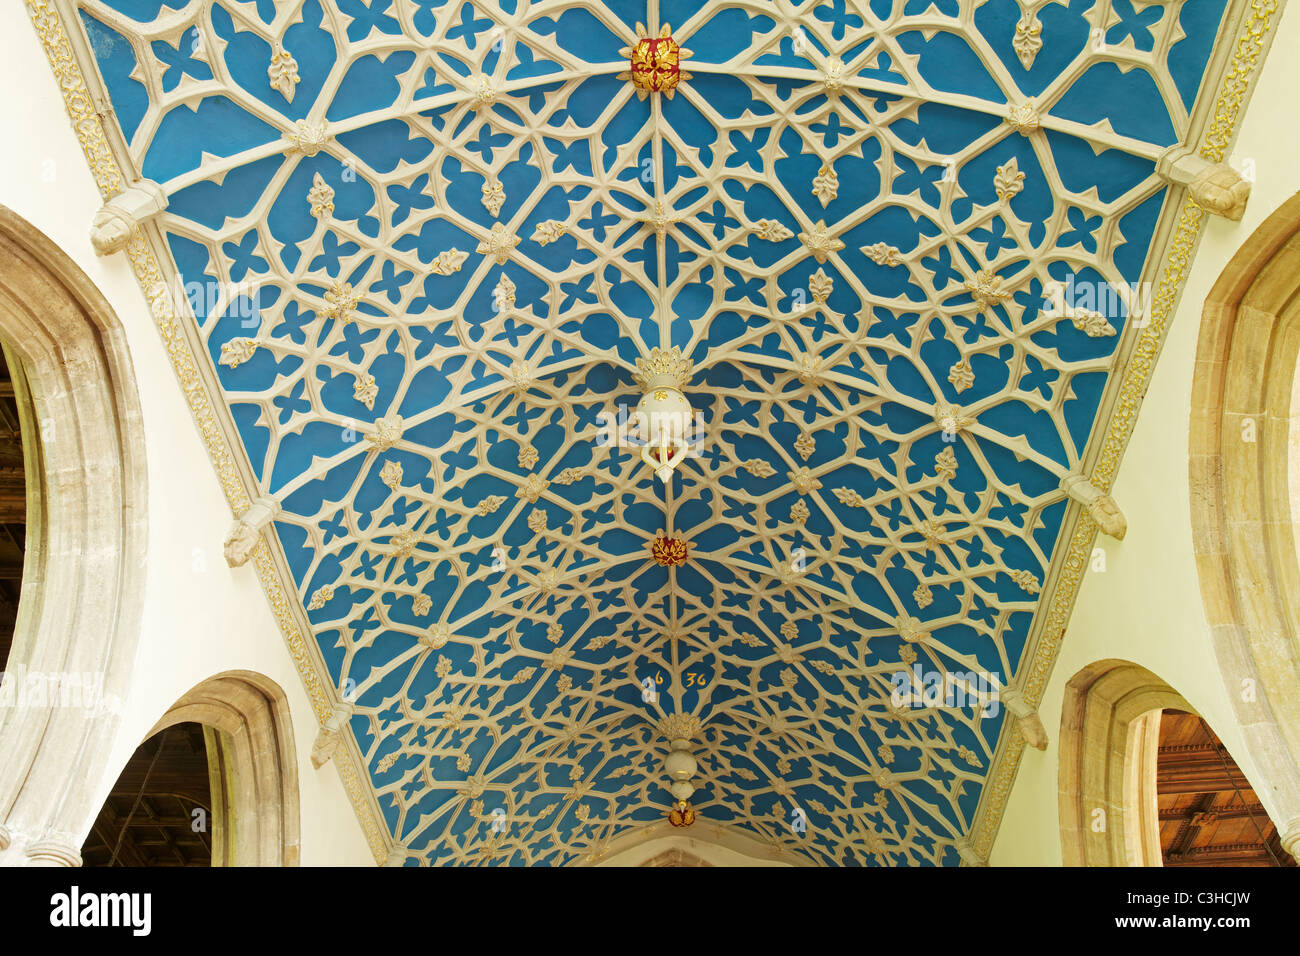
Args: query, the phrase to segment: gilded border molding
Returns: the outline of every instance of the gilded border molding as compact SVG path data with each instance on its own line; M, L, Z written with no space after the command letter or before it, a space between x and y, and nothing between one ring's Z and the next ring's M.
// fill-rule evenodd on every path
M237 469L230 445L203 384L193 351L176 316L157 259L144 232L137 227L125 250L155 321L165 349L232 511L237 515L248 508L251 498ZM94 97L77 62L60 11L48 0L28 0L29 14L58 83L71 122L101 194L107 199L125 187L122 169L106 135ZM253 556L258 578L308 695L318 722L324 722L333 710L265 541L260 541ZM334 761L376 862L386 858L389 841L369 794L362 789L356 763L360 756L348 747L346 759Z
M107 198L124 188L120 170L104 132L93 97L85 83L83 74L76 60L59 11L44 0L28 0L29 13L64 98L67 111L101 194Z

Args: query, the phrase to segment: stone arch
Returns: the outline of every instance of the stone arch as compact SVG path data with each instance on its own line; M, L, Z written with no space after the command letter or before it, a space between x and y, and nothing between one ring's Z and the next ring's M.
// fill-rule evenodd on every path
M1283 847L1294 856L1300 853L1300 696L1294 692L1300 684L1300 570L1290 488L1292 476L1289 436L1300 341L1300 192L1281 205L1242 245L1216 282L1205 302L1193 378L1189 440L1192 531L1201 593L1220 669L1258 779L1256 792L1278 826Z
M69 684L73 674L93 685L93 696L80 692L77 706L60 706L60 695L38 706L0 708L0 854L37 865L76 865L81 837L95 813L95 784L103 777L119 719L117 702L125 697L138 639L145 569L146 533L146 471L140 404L123 329L111 307L77 265L41 231L0 205L0 333L27 376L35 424L24 436L28 481L28 542L18 617L7 667L12 680L52 674Z
M1153 673L1131 662L1109 659L1085 667L1066 683L1061 725L1058 794L1063 862L1067 866L1161 865L1158 835L1152 840L1155 807L1154 746L1147 722L1150 713L1170 709L1197 713L1184 697Z
M576 861L581 866L631 867L668 865L766 867L809 866L810 860L785 848L761 842L732 827L715 827L699 822L685 830L675 830L665 822L631 830L611 841L598 859L587 859Z
M208 749L213 783L213 866L297 866L300 859L300 818L297 762L288 703L283 690L271 679L248 671L231 671L210 678L183 695L149 731L145 740L174 725L193 721L211 730L216 744Z
M713 864L681 847L673 847L664 851L640 864L641 867L678 867L682 868L711 867Z

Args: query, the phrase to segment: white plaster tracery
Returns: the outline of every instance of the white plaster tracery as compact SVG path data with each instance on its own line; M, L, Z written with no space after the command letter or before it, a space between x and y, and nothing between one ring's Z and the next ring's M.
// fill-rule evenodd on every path
M813 384L834 396L838 409L799 431L775 452L778 467L728 451L715 480L741 472L783 474L790 479L778 489L755 497L760 529L741 543L702 553L719 571L707 571L717 589L753 602L791 602L786 621L801 641L795 654L783 660L779 649L755 665L737 645L782 648L795 640L779 629L784 641L759 624L757 633L732 634L729 641L716 631L734 626L711 609L687 599L679 603L675 571L666 592L673 596L671 614L634 600L624 586L621 601L650 635L592 636L590 622L577 628L560 626L563 604L546 606L546 599L573 600L580 591L593 592L606 584L592 568L603 556L568 525L552 527L538 504L563 506L565 486L598 477L606 486L585 505L612 509L620 520L630 506L660 505L636 476L605 479L595 466L524 478L491 464L481 464L474 473L516 483L516 496L493 495L467 501L459 483L435 476L429 489L405 479L399 463L386 463L381 481L392 492L376 519L364 523L350 509L342 518L346 539L359 546L342 561L343 574L332 584L308 584L327 550L320 527L333 513L298 516L318 557L299 594L306 611L323 612L313 622L340 631L345 673L373 638L348 632L355 614L326 610L339 594L367 586L361 554L379 554L387 560L428 559L437 554L453 563L458 575L454 593L436 612L428 606L427 579L384 584L384 596L428 615L428 632L380 673L359 676L358 696L377 688L396 668L427 663L436 670L443 696L436 706L416 707L408 700L409 676L392 702L414 725L433 729L432 743L410 745L400 734L384 734L378 706L359 708L370 724L363 756L371 769L405 758L454 759L463 773L471 771L470 754L454 738L454 731L467 724L489 727L493 753L505 735L505 724L526 726L516 765L535 764L569 780L546 779L543 793L561 793L566 807L581 806L587 813L568 841L555 841L597 855L620 828L620 811L603 816L590 799L589 773L627 773L663 753L643 712L617 703L614 714L599 713L638 661L657 661L667 646L682 647L683 657L672 656L674 698L681 700L681 682L692 661L712 654L751 669L781 658L781 675L770 687L733 676L709 692L701 704L717 701L725 719L781 753L781 767L758 787L718 788L741 811L814 779L834 749L825 714L833 708L891 738L893 747L920 748L926 766L952 772L955 790L979 784L993 759L991 748L958 742L966 716L917 732L918 720L892 712L886 701L887 674L899 665L875 660L870 642L903 638L904 654L928 654L944 624L971 617L972 589L964 590L960 610L923 622L902 612L877 628L859 628L851 614L853 574L877 568L863 559L835 559L855 539L858 515L835 513L835 501L864 515L895 503L912 511L901 528L874 528L888 555L897 555L917 578L917 605L929 607L935 593L969 583L973 575L941 549L964 545L991 548L991 534L1018 533L1005 519L992 518L1001 491L1011 505L1035 514L1068 498L1081 502L1106 532L1121 537L1124 517L1104 493L1084 478L1097 450L1075 446L1063 419L1066 387L1048 399L1030 391L1017 397L1044 416L1062 438L1067 461L1062 464L1030 446L1026 438L1009 438L978 419L1008 396L1004 392L961 404L928 403L880 385L889 360L914 361L928 338L879 342L886 359L867 362L869 375L857 378L842 371L864 349L863 331L828 305L836 283L822 270L809 279L812 300L709 355L696 372L744 357L743 382L711 390L712 413L720 418L728 404L752 401L757 391L770 393L760 404L757 426L738 425L737 433L751 439L769 434L774 421L797 421L793 399ZM464 139L423 128L420 112L432 106L449 108L448 130L475 113L487 117L492 105L520 88L504 78L503 56L493 76L473 72L454 81L456 89L417 106L405 87L392 106L339 122L323 122L318 114L283 131L282 141L225 158L210 159L162 186L171 193L278 153L293 159L326 152L380 187L411 187L416 169L384 175L358 162L339 145L339 135L395 118L438 140L438 148L465 156L465 162L484 177L483 207L495 217L505 206L499 175L510 156L486 164L466 154ZM438 346L430 360L467 352L501 382L484 387L466 370L453 376L446 408L454 408L469 436L513 435L501 405L488 409L510 392L547 411L569 408L572 385L557 384L560 374L575 374L599 360L632 375L634 363L609 351L597 355L578 335L554 321L507 356L474 345L463 316L469 291L450 310L455 346ZM986 64L1009 105L991 105L982 99L934 89L900 50L897 24L878 25L879 41L906 79L880 114L882 130L890 121L914 116L920 103L939 103L996 116L1003 125L957 156L942 156L882 132L882 164L896 177L904 160L959 168L1003 135L1023 136L1040 147L1047 132L1067 132L1097 147L1119 149L1155 161L1161 152L1149 143L1051 116L1050 108L1074 79L1067 70L1033 98L1021 97L1005 66L993 56ZM408 290L380 317L358 311L359 286L322 282L308 264L320 253L326 231L361 247L344 271L358 264L372 240L334 218L330 185L316 181L303 199L318 222L296 270L273 263L271 281L298 288L305 279L327 289L322 295L296 294L296 304L313 309L336 327L325 341L303 346L283 340L245 336L222 363L234 369L262 350L352 377L355 395L370 410L378 395L378 382L365 368L380 346L370 345L361 363L333 354L344 326L400 327L415 289ZM945 212L940 233L906 252L882 243L870 255L880 266L914 268L922 259L947 251L959 261L978 247L965 233L1003 216L1017 247L970 271L961 281L976 303L962 310L973 319L1008 301L1025 283L1048 281L1047 254L1067 229L1064 208L1053 213L1043 239L1030 242L1028 224L1018 220L1007 206L1024 187L1014 159L999 167L994 182L999 206L980 207L960 226ZM699 213L704 205L681 210L691 183L668 189L654 182L654 203L642 224L656 239L661 259L669 235L698 253L700 264L669 283L660 268L658 285L631 274L656 302L666 302L699 275L704 263L724 265L745 279L761 279L769 302L780 298L775 276L802 255L842 267L840 236L886 204L884 199L836 220L799 215L796 231L770 220L748 223L741 209L719 192L726 214L738 220L737 237L750 234L767 242L799 237L801 247L769 271L711 248L698 248L675 226L674 216ZM928 421L906 434L889 434L906 462L916 441L941 432L971 456L959 465L950 449L919 463L918 473L895 488L865 493L827 477L864 450L863 435L851 428L840 462L809 465L819 443L877 413L884 401ZM881 862L912 851L915 818L903 799L900 826L877 811L917 776L888 769L890 746L864 747L864 759L844 772L848 783L879 784L877 808L866 813L847 805L812 809L825 843L818 851L834 853L856 845ZM533 508L526 519L535 545L550 547L555 555L545 562L498 544L507 573L469 572L470 560L483 542L431 546L426 531L384 523L402 496L448 515L460 541L474 520L496 514L505 523ZM958 466L993 474L980 442L1000 446L1061 480L1061 487L1042 495L997 486L977 502L957 501L957 517L933 513L920 503L925 495L949 495ZM975 361L1014 343L1016 381L1033 363L1068 377L1111 369L1112 361L1123 361L1132 336L1113 358L1065 362L1033 340L1061 317L1026 321L962 354L947 380L966 392L977 379ZM832 93L832 99L881 91L856 73L870 56L862 52L847 66L840 56L848 46L817 37L831 52L813 51L807 73L820 82L792 99L763 95L781 117L808 106L803 126L825 120L833 104L812 105L813 95ZM1166 181L1155 174L1112 203L1070 192L1050 163L1044 171L1053 196L1069 198L1087 216L1102 216L1096 256L1056 250L1050 258L1119 278L1109 256L1120 240L1115 223ZM151 96L141 130L124 151L138 169L150 136L166 107L207 92L229 93L257 118L284 128L283 118L219 74L209 82L185 76L177 89L166 93L152 64L140 71ZM521 261L523 212L486 230L457 214L440 183L429 188L435 194L437 210L414 213L401 232L445 216L478 239L473 291L493 264ZM463 837L449 838L450 851L458 862L527 848L524 823L534 838L559 826L527 807L508 808L521 826L503 840L488 835L485 814L461 794L439 810L468 811L477 821ZM462 633L474 622L447 613L468 588L489 581L482 613L512 612L559 630L553 648L524 647L515 626L494 627L486 639ZM421 452L406 436L444 408L375 428L374 437L343 453L316 461L276 494L283 499L355 456L387 451ZM1032 541L1027 542L1039 571L997 565L1023 591L1023 598L1000 601L993 622L976 629L995 645L1010 614L1035 610L1054 560ZM218 230L166 212L157 221L178 234L215 247L252 229L269 245L265 225L268 198L283 184L287 172L279 173L256 209ZM828 209L843 186L836 163L861 149L868 137L862 130L830 148L813 140L807 144L821 162L812 182L797 184ZM141 27L97 3L84 4L111 25L145 40L173 40L193 28L209 51L220 47L208 21L188 15ZM716 778L753 776L743 751L716 727L705 728L697 759ZM666 143L681 157L690 151L652 100L654 123L617 148L621 166L632 166L643 148L651 148L660 166ZM613 183L602 181L569 222L537 227L533 242L571 236L603 264L618 260L610 244L575 226ZM378 243L398 268L445 276L467 267L468 252L442 248L430 264L393 247L397 232L385 222ZM363 44L346 44L322 101L338 89L345 67L365 55L383 56L405 47L413 33L409 10L400 13L406 37L369 37ZM751 136L771 118L727 119L685 81L676 91L722 132ZM806 566L789 552L794 534L807 527L813 506L833 516L833 534L821 546L808 548ZM1123 47L1093 52L1126 67L1163 56L1175 38L1176 22L1171 17L1157 31L1156 54ZM1156 80L1180 141L1190 141L1198 129L1163 70ZM692 62L692 70L756 79L755 60L780 37L721 66ZM275 48L267 76L287 99L297 94L297 65ZM318 766L336 752L347 718L337 708L328 719L312 755ZM563 50L548 51L562 64L555 78L568 88L605 69L582 62ZM663 802L661 781L630 782L620 801L627 808ZM279 11L270 27L237 8L240 27L277 40L299 5ZM537 318L515 307L513 289L498 282L500 311L485 326L490 340L510 317ZM1025 8L1016 55L1032 63L1036 52L1038 4ZM577 305L563 319L578 324L598 312L618 313L601 281L596 283L598 303ZM235 391L226 397L259 406L271 417L274 400L285 398L292 381L258 394ZM244 521L231 536L231 554L246 561L262 520ZM436 38L420 37L417 68L437 66L431 49L452 44L440 22ZM830 347L817 346L799 328L799 319L821 317L831 329ZM738 5L776 14L784 28L803 23L794 5L786 3ZM543 375L527 356L549 348L579 350L581 356L548 364ZM556 679L560 699L530 713L528 703L544 679ZM951 311L927 306L925 322L937 321L950 341L962 340ZM1080 312L1070 322L1091 338L1116 334L1110 326ZM716 184L724 175L726 157L721 150L697 171L699 179ZM921 575L916 540L927 542L943 555L931 571ZM787 839L781 824L755 814L756 826L774 846ZM405 786L427 770L409 770L409 778L377 787L381 798L397 799ZM801 680L822 689L813 701L780 698ZM398 829L404 842L426 836L403 807ZM567 410L561 417L567 450L584 438ZM1212 205L1217 195L1212 186L1234 199L1234 187L1204 178L1201 197ZM1004 282L1003 272L1013 259L1028 258L1028 269L1015 284ZM543 169L543 186L573 186L580 180L548 168ZM596 4L586 5L631 43L639 39ZM344 425L322 409L318 386L311 384L312 418ZM887 200L915 215L934 213L911 196ZM522 14L501 25L505 49L512 50ZM401 628L388 605L375 601L380 624L387 630ZM442 653L448 643L472 652L472 668ZM836 269L864 302L872 298L850 270ZM613 662L595 663L586 654L616 642ZM273 451L282 439L306 420L295 418L270 436ZM787 208L798 209L791 185L772 183ZM508 687L528 685L522 705L504 702ZM504 123L521 144L537 139L533 130ZM823 679L853 676L861 687L833 689ZM711 285L710 315L726 308L718 284ZM762 151L766 170L778 159L778 136ZM629 86L605 112L599 127L634 93ZM792 359L757 347L770 334ZM620 329L647 352L640 329L625 322ZM677 30L685 37L704 20L705 10ZM263 317L268 325L282 319L286 300ZM556 11L572 4L536 3L530 12ZM863 647L846 647L845 632L861 632ZM944 182L945 204L960 196L961 188ZM665 309L656 317L665 343L670 317ZM672 534L675 500L668 499L666 532ZM968 842L960 842L963 860L979 860ZM400 348L414 366L410 337L402 338ZM1001 646L998 664L1008 673L1014 668ZM1018 714L1027 737L1034 732L1029 714ZM1105 13L1091 13L1098 30L1108 26ZM590 135L565 133L569 145ZM977 663L971 654L956 658L963 666ZM941 811L959 818L952 800ZM805 72L780 69L782 75L805 77ZM558 279L551 281L551 296L559 296ZM737 173L749 183L765 177ZM969 30L969 10L958 19ZM724 705L721 688L735 696ZM793 504L787 500L792 490L798 495Z

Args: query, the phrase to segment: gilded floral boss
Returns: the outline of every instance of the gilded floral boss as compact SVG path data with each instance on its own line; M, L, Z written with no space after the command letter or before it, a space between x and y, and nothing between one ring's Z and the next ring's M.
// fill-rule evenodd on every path
M689 543L684 540L660 534L651 542L651 557L660 565L666 567L675 567L684 564L688 556L689 550Z
M634 47L622 49L619 54L628 58L631 69L621 74L619 79L630 79L642 100L648 93L662 93L671 99L679 81L691 79L690 74L681 71L680 61L691 56L691 51L680 47L671 34L671 27L663 24L658 38L646 36L648 32L644 25L637 23L636 33L640 38Z

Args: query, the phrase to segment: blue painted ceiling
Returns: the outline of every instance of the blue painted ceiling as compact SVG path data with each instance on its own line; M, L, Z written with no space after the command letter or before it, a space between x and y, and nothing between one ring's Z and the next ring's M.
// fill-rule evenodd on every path
M1069 507L1058 481L1086 460L1129 320L1122 303L1099 326L1044 312L1047 286L1145 280L1166 192L1154 160L1185 138L1224 0L1163 3L876 0L587 2L83 0L77 6L135 168L170 194L161 227L183 282L245 285L233 300L194 296L194 319L261 492L283 503L275 529L331 681L356 693L355 733L388 827L424 863L565 863L589 858L628 828L661 820L669 802L657 719L675 711L699 716L697 827L728 826L826 864L955 864L953 839L969 831L1004 720L970 707L897 709L889 697L898 670L982 672L1015 682ZM687 392L708 434L665 491L632 450L598 444L601 413L637 403L634 360L673 345L695 361ZM636 95L621 50L666 24L691 55L674 97ZM687 563L671 570L651 561L647 543L663 531L693 542ZM398 417L400 438L375 442L378 420ZM806 834L788 826L794 805L807 810ZM642 701L644 678L660 680L658 701Z

